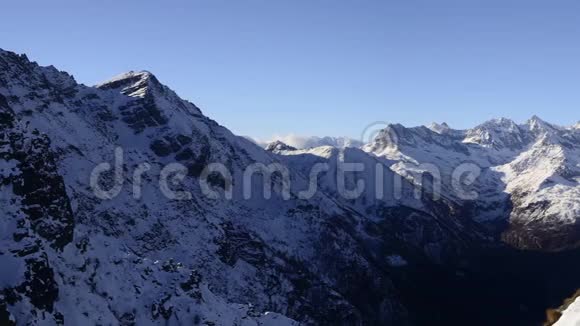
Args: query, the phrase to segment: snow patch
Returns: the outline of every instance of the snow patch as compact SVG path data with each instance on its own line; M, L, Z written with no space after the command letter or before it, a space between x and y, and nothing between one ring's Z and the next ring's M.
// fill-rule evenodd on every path
M564 311L560 319L553 326L580 326L580 296Z

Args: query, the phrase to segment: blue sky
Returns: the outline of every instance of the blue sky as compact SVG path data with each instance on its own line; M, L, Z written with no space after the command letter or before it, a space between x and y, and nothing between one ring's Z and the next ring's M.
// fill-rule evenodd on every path
M90 85L129 70L149 70L183 97L197 104L209 116L239 134L266 139L276 134L325 135L358 137L367 125L376 121L398 122L410 126L444 121L457 128L470 127L487 119L504 116L522 122L534 114L554 123L571 125L580 119L580 0L466 0L332 1L328 0L162 1L96 1L76 0L32 1L20 0L3 3L0 24L0 48L25 53L42 65L52 64L73 74L78 81Z

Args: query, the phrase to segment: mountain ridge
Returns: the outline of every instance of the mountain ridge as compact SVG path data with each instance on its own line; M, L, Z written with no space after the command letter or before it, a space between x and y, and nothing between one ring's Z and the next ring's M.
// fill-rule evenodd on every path
M508 317L465 305L460 284L468 291L482 291L477 256L514 253L514 246L535 253L576 248L577 234L561 226L562 243L538 243L529 229L504 232L516 191L521 184L517 176L546 162L553 169L550 175L540 175L538 189L518 196L519 218L533 211L541 222L558 205L536 206L548 197L565 206L576 204L578 135L572 128L551 128L538 122L520 138L493 133L482 127L478 144L462 142L466 135L450 129L441 134L426 127L408 128L397 124L384 129L372 143L361 148L328 146L296 150L278 143L267 151L206 117L197 106L180 98L148 72L130 72L93 87L77 84L73 77L52 67L41 67L16 54L0 50L0 197L9 209L2 226L0 262L14 267L8 275L0 275L0 323L37 325L102 323L116 325L176 325L201 323L223 325L401 325L424 324L429 317L446 324L461 324L473 318L456 310L477 315L482 324ZM380 166L386 186L401 177L401 198L376 199L373 192L353 199L343 198L336 177L343 162L361 162L369 172ZM482 201L464 200L454 195L451 182L443 182L440 199L434 199L434 181L415 177L422 163L437 163L444 177L466 159L483 167ZM288 167L289 189L285 197L284 173L273 173L271 198L266 199L262 185L252 183L250 199L243 198L244 172L251 166L279 166ZM216 198L206 196L200 183L206 166L218 162L233 174L231 182L216 176L207 179ZM108 162L112 172L102 174L99 186L112 188L108 201L96 197L89 180L96 167ZM164 190L160 187L163 168L178 162L184 179ZM309 197L299 195L311 185L310 169L316 163L327 164L330 171L319 174L318 191ZM376 187L377 175L357 172L345 177L345 187L354 189L359 178ZM498 300L498 305L538 308L526 294L511 302ZM115 191L115 171L118 150L122 151L119 191ZM433 299L444 290L459 295L442 300ZM514 182L501 178L513 169ZM148 167L138 182L135 171ZM513 318L526 317L519 307ZM516 297L519 284L509 291ZM169 198L180 194L189 199ZM493 306L494 300L480 301ZM434 283L430 273L439 277Z
M51 140L48 151L56 157L56 173L62 177L66 191L57 193L64 202L71 205L74 217L74 234L61 254L47 246L40 246L48 255L34 263L25 248L20 249L24 256L15 258L21 265L46 270L46 280L23 272L4 288L0 304L18 324L44 324L61 323L63 319L79 324L101 322L116 324L181 324L180 320L225 324L230 323L202 301L214 295L222 302L252 302L255 308L235 312L228 303L229 316L246 325L260 324L268 316L262 312L274 310L297 319L306 324L371 323L403 318L404 310L393 297L392 285L379 265L369 260L364 248L356 240L350 225L360 217L349 219L350 214L327 197L317 194L316 199L284 201L277 193L268 202L259 198L252 200L211 200L203 196L197 181L204 167L211 162L221 162L241 177L244 167L257 162L269 164L276 162L269 154L247 140L237 136L201 114L193 104L180 100L165 88L141 90L150 85L130 74L127 79L116 80L113 89L102 89L73 84L73 80L50 68L42 68L17 55L0 55L0 92L19 123ZM88 184L90 173L101 162L114 162L115 147L123 148L124 167L131 172L147 161L156 174L169 162L178 162L185 167L187 177L184 186L194 195L190 201L177 201L164 197L152 175L145 176L140 190L141 199L134 199L129 187L121 187L118 194L108 201L97 201ZM51 285L47 304L39 304L33 295L23 290L27 282ZM2 193L12 194L13 179L3 178ZM372 296L373 300L357 296L357 283ZM24 245L11 240L13 234L7 233L6 247ZM193 285L182 286L193 276L197 279ZM202 290L203 286L209 286L211 294ZM333 266L344 266L342 273ZM226 188L214 190L223 194Z

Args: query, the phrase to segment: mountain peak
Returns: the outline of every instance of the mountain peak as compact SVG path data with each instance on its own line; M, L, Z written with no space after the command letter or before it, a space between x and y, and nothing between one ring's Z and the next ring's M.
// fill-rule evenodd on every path
M75 92L75 88L79 86L73 76L65 72L59 70L53 66L41 66L35 62L30 60L26 55L0 49L0 85L20 91L24 88L35 88L37 91L48 86L54 87L56 92L53 92L53 96L69 96Z
M537 115L533 115L530 119L528 119L527 123L530 124L547 124L547 122L546 122L538 116Z
M553 125L543 120L536 115L533 115L525 124L531 132L532 131L544 131L556 129Z
M289 145L281 141L277 140L268 144L265 149L268 151L272 152L285 151L293 151L297 150L296 148Z
M428 128L437 133L441 134L446 132L450 130L451 129L447 123L445 122L444 122L440 124L436 122L432 122L428 127Z
M147 80L155 77L152 73L146 70L136 71L131 70L131 71L126 72L118 75L98 85L97 86L97 87L103 85L119 81L130 79L134 79Z
M499 149L507 148L514 150L521 148L525 143L526 136L518 125L513 120L505 118L496 118L485 122L472 129L467 130L463 142L466 143L478 144L484 147Z
M4 56L19 57L24 59L27 61L29 61L27 56L24 54L18 54L14 52L5 50L1 48L0 49L0 56Z
M499 117L501 118L497 118L489 120L483 123L477 127L475 128L487 127L485 128L493 127L500 128L515 129L517 128L517 124L512 120L504 117Z
M123 94L134 97L144 97L151 88L157 88L162 87L161 83L158 80L151 72L143 70L144 71L130 71L116 76L109 80L95 86L95 87L106 90L111 89L119 89Z

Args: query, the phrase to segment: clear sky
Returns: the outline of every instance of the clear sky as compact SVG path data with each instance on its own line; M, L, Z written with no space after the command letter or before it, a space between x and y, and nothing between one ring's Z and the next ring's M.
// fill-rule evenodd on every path
M183 97L197 104L209 116L239 134L266 139L275 134L325 135L358 137L366 125L375 121L399 122L411 126L444 121L457 128L470 127L487 119L504 116L522 122L534 114L554 123L570 125L580 120L580 0L396 0L342 0L258 0L150 1L74 0L35 1L19 0L3 3L0 15L0 48L28 54L30 58L44 65L52 64L73 74L79 82L91 85L128 70L149 70Z

